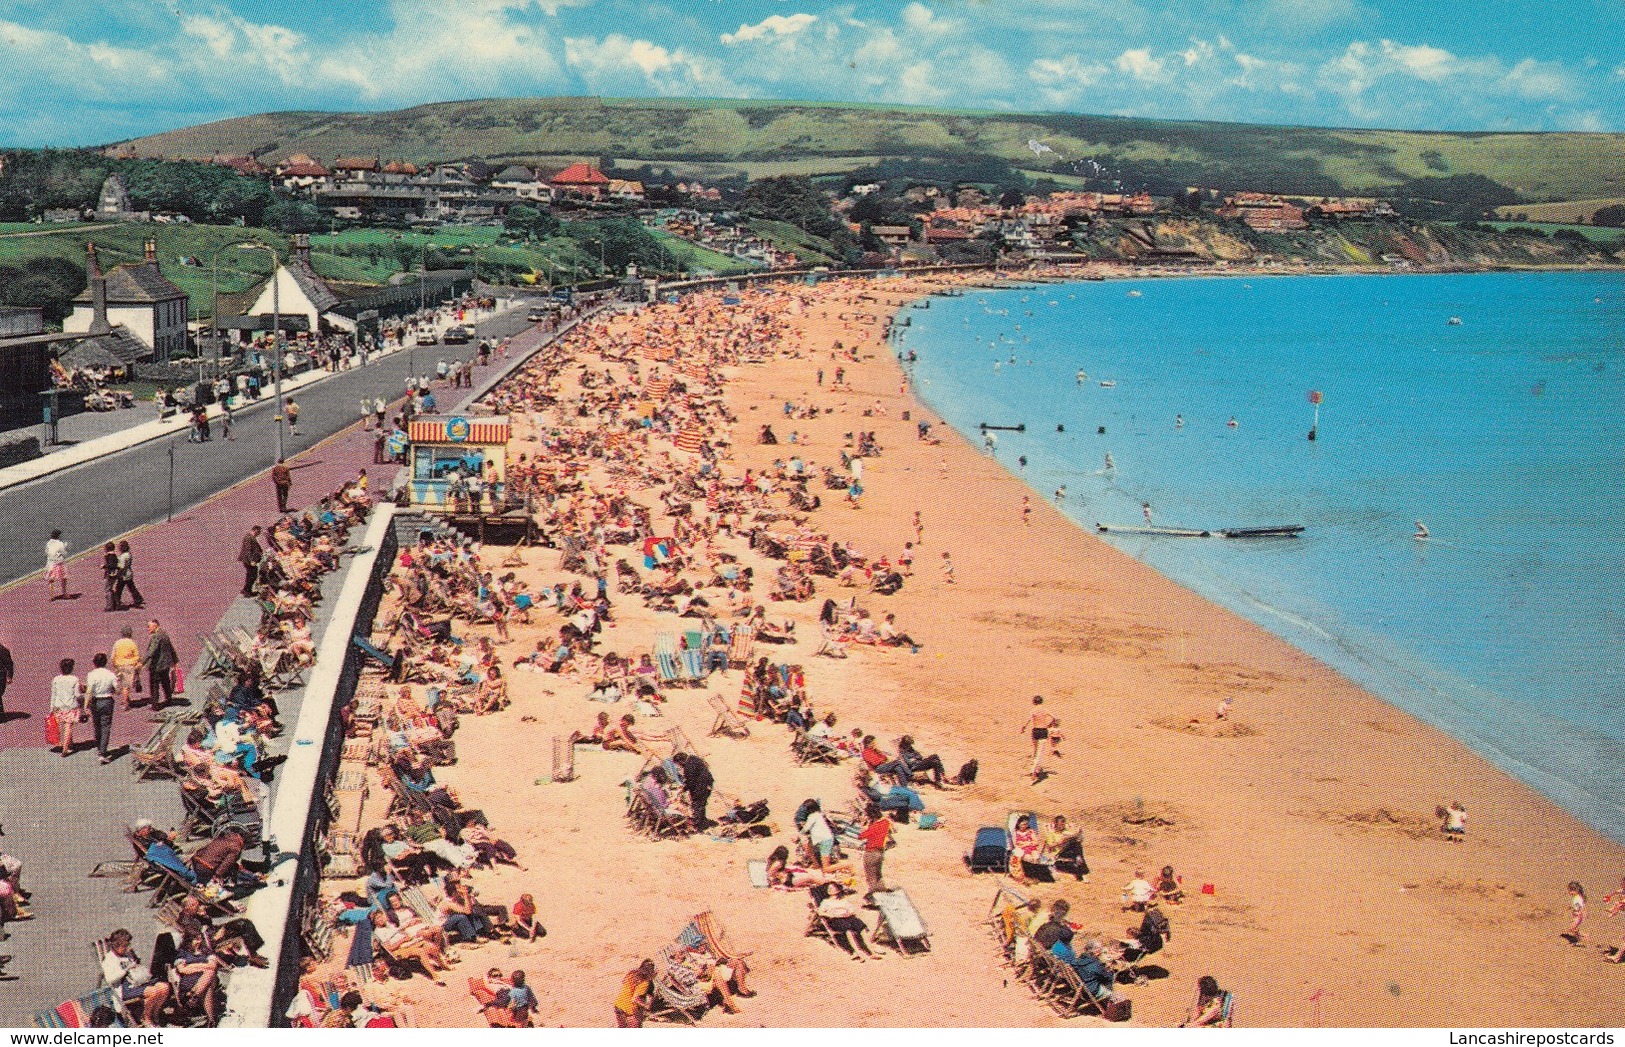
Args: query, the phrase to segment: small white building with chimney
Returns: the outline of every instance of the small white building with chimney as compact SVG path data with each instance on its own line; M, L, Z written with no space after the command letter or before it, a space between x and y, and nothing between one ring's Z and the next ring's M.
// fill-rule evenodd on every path
M156 254L155 241L147 240L143 262L117 265L103 276L96 259L94 245L90 245L90 286L74 298L74 310L63 322L64 333L92 333L97 324L97 285L100 280L102 300L100 306L104 326L121 327L143 343L159 363L187 355L189 300L185 292L162 275Z
M308 234L295 234L290 256L282 261L272 278L268 280L253 304L247 311L247 315L270 317L274 310L284 317L297 315L305 318L310 332L315 333L321 331L321 321L342 300L314 270L310 263L310 242ZM347 330L353 327L353 321L341 317L336 321L329 316L329 327L337 326Z

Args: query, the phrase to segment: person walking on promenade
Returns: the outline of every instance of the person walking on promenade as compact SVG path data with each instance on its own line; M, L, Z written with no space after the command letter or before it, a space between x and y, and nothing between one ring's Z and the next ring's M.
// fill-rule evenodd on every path
M118 680L118 690L125 710L130 710L134 703L133 694L139 693L140 685L139 678L142 656L139 648L133 639L133 627L123 626L119 640L114 643L111 654L111 668Z
M0 641L0 724L4 723L7 718L4 706L4 696L8 687L14 678L15 672L15 667L11 651L4 643Z
M118 557L115 542L107 542L104 547L102 566L106 599L105 611L115 612L123 609L119 596L118 583Z
M372 422L374 413L371 399L364 397L360 399L360 416L364 431L370 432L372 428Z
M112 762L109 752L112 725L115 709L115 696L118 689L118 679L108 667L108 657L106 653L97 652L93 658L93 669L85 678L86 703L92 720L95 742L102 765Z
M290 397L285 402L285 412L289 427L290 434L295 436L299 435L297 426L300 409L298 404Z
M144 606L144 600L135 582L133 574L133 556L129 542L125 539L117 544L117 578L115 584L115 603L121 602L124 592L129 591L133 600L131 607L138 610Z
M239 551L238 562L243 566L245 573L241 596L252 597L258 583L259 565L265 553L258 540L263 528L256 524L243 538Z
M59 674L53 678L50 689L49 708L50 714L55 717L58 726L60 753L62 757L71 756L73 749L72 729L79 721L83 704L83 686L74 673L75 662L70 657L59 661Z
M53 585L59 586L59 593L50 597L52 599L66 599L68 595L66 568L68 555L66 543L61 540L61 530L53 530L46 544L46 579L49 593Z
M271 471L271 477L276 493L278 512L284 514L289 511L288 501L291 490L292 478L291 470L286 464L285 459L279 458L276 464Z
M222 408L222 436L226 441L234 440L232 429L233 411L229 396L222 396L220 400Z
M372 407L377 428L383 429L387 410L387 405L384 399L380 395L373 400Z
M157 619L150 619L148 625L149 634L147 648L143 661L148 671L152 705L154 709L162 708L174 701L174 686L173 671L178 663L178 656L171 640L166 631L162 629Z

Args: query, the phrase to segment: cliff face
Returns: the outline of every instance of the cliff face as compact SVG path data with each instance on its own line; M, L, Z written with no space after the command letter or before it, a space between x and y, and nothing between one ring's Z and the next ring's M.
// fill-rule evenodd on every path
M1102 260L1147 260L1244 263L1271 260L1334 266L1376 266L1403 263L1418 267L1497 267L1615 265L1625 264L1625 239L1607 244L1514 232L1459 228L1453 225L1396 220L1329 225L1291 232L1260 232L1234 221L1221 221L1207 215L1158 219L1101 220L1075 232L1074 245L1080 252Z

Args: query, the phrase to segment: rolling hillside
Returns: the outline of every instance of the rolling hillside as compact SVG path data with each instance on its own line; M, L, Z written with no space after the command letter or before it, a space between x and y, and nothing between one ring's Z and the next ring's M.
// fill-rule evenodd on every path
M521 98L437 103L394 112L358 113L287 112L248 116L172 131L109 146L128 155L198 158L254 153L270 161L300 152L327 159L342 155L378 155L421 161L557 162L566 157L612 157L626 165L648 164L709 178L730 174L841 173L889 160L999 161L1041 175L1091 173L1090 159L1130 186L1147 185L1156 191L1186 185L1316 194L1380 192L1412 178L1478 174L1511 188L1529 202L1608 198L1625 190L1625 134L1419 132L1288 127L1053 114L1012 115L992 112L777 101Z

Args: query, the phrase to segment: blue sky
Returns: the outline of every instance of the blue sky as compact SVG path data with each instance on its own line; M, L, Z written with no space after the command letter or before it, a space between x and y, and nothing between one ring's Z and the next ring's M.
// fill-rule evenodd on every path
M1198 4L1145 0L913 0L834 4L813 0L0 0L0 144L100 144L193 123L272 110L382 110L448 99L541 95L691 96L807 99L1322 125L1467 130L1625 130L1625 3L1620 0L1214 0Z

